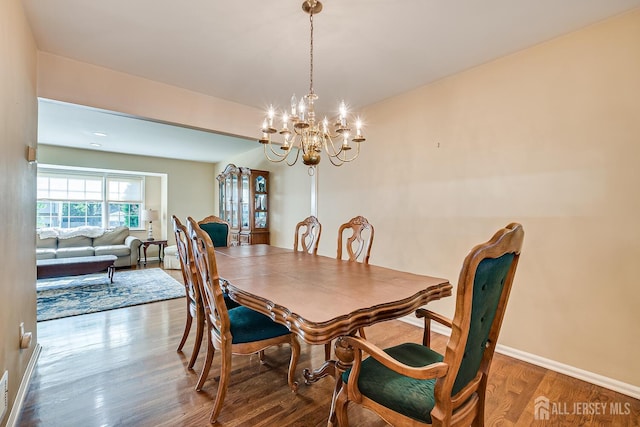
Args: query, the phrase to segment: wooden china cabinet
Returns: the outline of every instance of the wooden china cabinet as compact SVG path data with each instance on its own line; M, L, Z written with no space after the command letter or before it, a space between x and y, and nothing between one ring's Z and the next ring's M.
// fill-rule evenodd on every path
M254 170L229 164L217 178L219 185L219 201L220 217L230 223L231 240L233 245L270 244L270 239L268 209L269 171Z

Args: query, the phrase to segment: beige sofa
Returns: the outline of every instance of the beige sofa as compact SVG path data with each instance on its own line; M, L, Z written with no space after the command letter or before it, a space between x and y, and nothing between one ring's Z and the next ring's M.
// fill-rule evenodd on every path
M139 249L142 243L140 239L130 235L128 227L119 227L109 230L105 230L99 227L80 227L69 229L58 229L54 228L42 229L37 233L36 250L36 260L89 256L108 255L115 255L117 259L114 264L117 267L131 266L137 264L139 256Z

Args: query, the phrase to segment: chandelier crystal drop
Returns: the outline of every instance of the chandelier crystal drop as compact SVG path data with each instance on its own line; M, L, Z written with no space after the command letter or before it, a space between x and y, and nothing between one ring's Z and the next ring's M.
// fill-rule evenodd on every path
M318 98L313 89L313 17L322 10L322 2L315 0L305 0L302 5L303 11L309 14L310 26L310 78L309 93L298 101L294 93L290 100L290 109L282 112L279 116L280 120L276 119L276 111L271 105L267 112L261 128L262 136L257 142L263 144L265 156L269 161L276 162L285 161L287 165L292 166L296 163L302 151L302 162L312 168L320 162L322 150L326 153L331 163L336 166L355 160L360 152L360 143L365 141L362 132L362 123L359 118L355 119L355 134L352 138L351 120L344 100L339 104L339 114L330 122L326 115L321 121L317 118L314 106L315 102ZM274 148L272 136L276 134L281 135L282 139L279 146ZM280 122L282 126L280 130L276 129L274 121ZM354 148L350 143L355 143L355 151L350 151ZM295 151L295 155L290 154Z

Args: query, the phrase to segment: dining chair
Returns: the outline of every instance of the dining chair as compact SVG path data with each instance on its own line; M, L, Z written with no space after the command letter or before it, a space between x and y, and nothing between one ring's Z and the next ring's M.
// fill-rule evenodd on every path
M356 216L348 222L341 225L338 232L337 259L342 259L343 255L343 247L345 247L349 261L357 261L368 264L374 237L374 228L364 216ZM351 234L345 241L343 238L346 230L347 234L350 230Z
M361 337L352 336L339 338L337 345L342 349L353 349L354 363L342 376L343 383L335 401L338 424L342 427L348 427L347 407L350 402L357 403L373 411L392 425L415 426L484 426L484 409L489 370L521 251L524 235L523 226L514 222L496 232L490 240L474 247L464 260L458 283L455 312L452 320L428 310L420 308L415 315L425 319L423 344L405 343L383 350ZM443 356L429 348L430 323L432 319L452 329L451 335ZM363 361L363 352L371 356Z
M295 380L295 371L300 352L300 345L295 334L291 333L286 326L273 322L269 317L243 306L230 309L226 306L217 268L214 246L210 237L192 218L188 218L187 227L191 243L198 280L202 290L207 328L207 350L205 364L195 390L201 390L208 376L216 348L221 352L221 372L215 400L210 419L210 423L215 423L221 411L229 383L231 371L232 355L248 355L260 352L273 345L289 344L291 348L291 356L288 373L288 384L292 391L297 391L298 384Z
M346 253L348 257L348 261L368 264L374 236L374 228L364 216L356 216L339 227L337 245L337 259L342 260L343 254L343 246L346 250ZM325 345L325 360L329 360L331 355L332 346L331 341ZM362 338L366 337L364 328L359 328L359 333ZM343 239L345 232L351 233L346 240Z
M298 251L299 246L301 250L311 254L316 255L317 253L319 241L321 236L322 228L321 224L315 216L310 216L296 224L294 239L294 251Z
M210 215L199 221L198 224L202 230L206 231L213 243L214 247L228 247L234 244L231 239L230 226L228 222L218 216ZM225 293L224 298L228 309L236 307L240 305L233 300ZM263 356L261 352L261 357Z
M178 346L177 351L181 351L189 335L194 317L196 320L196 334L190 359L188 365L188 369L192 369L196 360L201 346L205 323L203 306L200 292L200 288L197 283L195 267L191 259L190 250L190 244L187 229L174 214L172 220L173 228L175 236L178 258L185 288L186 298L186 320L185 327L182 338Z
M194 318L196 322L196 333L193 347L190 359L187 366L188 369L193 369L201 347L202 339L204 333L205 321L203 302L201 291L196 275L195 265L190 247L190 240L188 236L187 229L180 221L177 216L173 215L172 220L176 243L176 251L185 287L186 299L186 320L183 335L177 349L178 352L182 351L190 333ZM228 308L233 308L239 305L225 294L225 302ZM210 220L217 217L206 217L203 224L214 223L218 222ZM220 234L216 234L217 230L213 226L214 236L223 236ZM227 237L219 237L223 243L227 241Z
M232 246L230 227L229 223L218 216L210 215L199 221L198 224L204 231L208 233L213 243L214 247L225 247Z

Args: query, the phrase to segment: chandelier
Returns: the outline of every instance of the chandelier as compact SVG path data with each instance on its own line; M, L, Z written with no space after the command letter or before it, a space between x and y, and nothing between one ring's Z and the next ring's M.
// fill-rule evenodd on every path
M352 133L348 112L344 100L340 103L338 116L334 117L331 124L325 115L324 120L318 120L314 107L314 103L318 98L313 89L313 17L322 10L322 2L315 0L305 0L302 5L303 11L309 14L310 26L310 76L309 93L297 101L295 94L291 97L289 111L282 111L281 118L282 129L278 130L274 127L276 112L271 105L268 110L261 129L262 137L257 141L263 145L265 156L270 162L280 162L284 161L290 166L295 165L302 151L302 162L312 168L320 162L322 150L326 152L331 163L336 166L355 160L359 156L361 142L365 141L362 132L362 123L358 117L355 121L355 136L350 140ZM278 132L282 137L279 147L275 148L270 137ZM354 148L349 142L355 143L355 152L350 151ZM295 156L290 154L296 152Z

